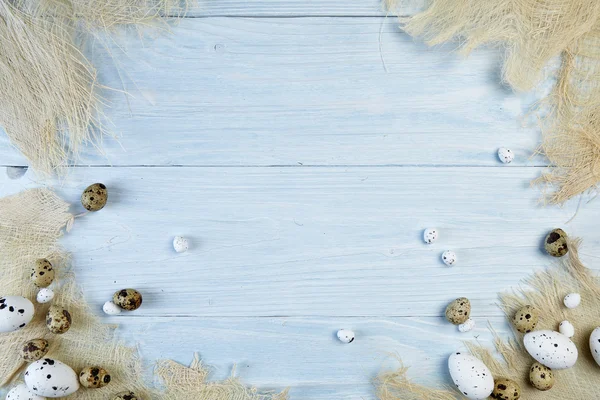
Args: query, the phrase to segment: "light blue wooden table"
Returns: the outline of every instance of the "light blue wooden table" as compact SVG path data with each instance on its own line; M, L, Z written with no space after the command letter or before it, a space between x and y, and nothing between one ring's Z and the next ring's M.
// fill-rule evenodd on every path
M57 190L75 205L84 186L103 181L110 189L110 203L101 212L79 219L62 243L74 256L74 268L90 302L97 311L116 289L133 286L144 293L145 306L136 313L105 320L121 323L124 338L137 341L148 364L164 356L187 364L195 351L214 369L214 379L226 378L234 367L242 381L268 390L290 386L292 400L374 399L371 380L384 365L394 366L389 354L399 354L419 383L449 383L445 365L448 354L472 337L489 344L488 320L502 333L508 330L496 305L497 294L551 262L539 249L546 231L558 226L586 240L582 252L593 268L597 255L599 202L585 197L575 219L567 224L577 209L577 199L562 208L539 206L540 191L528 185L545 167L544 159L532 156L540 134L518 118L537 94L516 95L499 83L500 52L484 48L465 60L451 53L453 46L431 49L401 33L394 18L385 18L375 1L307 0L205 0L168 34L142 41L123 34L109 51L94 42L88 45L103 83L130 91L132 98L109 92L113 107L106 110L118 139L106 138L103 157L90 148ZM462 335L441 317L446 303L459 295L471 298L477 330ZM1 196L42 184L30 170L19 179L0 176ZM1 138L0 159L3 166L26 166L26 161ZM176 255L170 243L174 235L188 236L193 243L190 252ZM500 164L495 153L499 146L511 147L518 157L511 165ZM426 246L420 237L425 227L437 227L442 234L436 245ZM357 333L356 342L346 346L335 339L335 331L343 326ZM452 248L460 259L453 269L442 265L439 254Z

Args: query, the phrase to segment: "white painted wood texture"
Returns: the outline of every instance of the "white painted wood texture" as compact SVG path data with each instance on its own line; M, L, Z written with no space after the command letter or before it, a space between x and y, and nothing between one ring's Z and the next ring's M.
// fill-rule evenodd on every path
M546 165L542 158L529 158L539 139L536 129L524 128L518 118L536 95L517 95L498 84L500 54L487 48L465 60L451 53L452 46L430 49L400 33L394 18L383 18L376 1L202 1L189 17L174 28L173 35L140 41L124 35L109 47L111 55L97 42L88 47L104 83L131 91L131 98L109 93L113 105L107 112L120 139L104 141L105 157L95 156L91 148L62 182L40 182L31 170L21 177L0 173L0 196L45 184L52 186L80 212L78 197L86 185L100 180L108 185L111 199L105 210L79 218L62 243L73 253L74 269L91 305L98 311L116 289L135 286L145 294L144 306L134 313L105 320L120 323L123 337L138 342L147 362L165 357L188 363L196 350L214 370L214 378L226 378L233 366L244 381L270 390L290 386L292 400L375 399L371 380L393 353L401 356L417 381L443 385L451 382L444 367L447 356L470 337L489 344L488 320L504 335L505 321L495 304L498 293L551 262L539 248L546 231L560 225L573 235L585 237L584 258L594 268L599 203L585 198L575 219L577 200L561 208L539 206L539 191L528 186ZM471 298L478 329L461 335L441 317L446 303L459 295ZM3 137L0 141L0 165L26 165ZM190 252L176 255L169 243L174 235L185 235L193 241ZM518 155L513 165L501 165L494 154L499 146L510 146ZM431 225L441 230L440 242L428 247L421 240L422 229ZM334 339L337 328L355 329L358 340L345 346ZM453 249L460 259L453 269L440 262L442 250Z

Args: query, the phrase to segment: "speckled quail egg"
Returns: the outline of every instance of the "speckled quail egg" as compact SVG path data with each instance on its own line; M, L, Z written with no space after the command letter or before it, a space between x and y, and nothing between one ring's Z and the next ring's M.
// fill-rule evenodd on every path
M62 334L66 332L70 329L72 323L72 319L70 313L65 309L59 306L54 305L49 308L46 318L46 324L49 330L53 333L58 334Z
M561 229L553 229L546 237L544 243L544 247L547 253L554 257L562 257L568 253L567 234Z
M20 354L23 359L28 362L33 362L41 359L47 354L49 345L48 341L44 339L34 339L27 342L21 347Z
M494 383L494 389L490 397L494 399L503 400L519 400L521 396L521 389L518 383L512 380L508 379L497 379Z
M528 333L534 330L539 320L539 313L537 309L530 305L526 305L521 308L517 311L513 317L512 321L514 326L516 330L522 333Z
M105 386L109 384L111 380L111 376L105 369L101 367L94 366L85 368L79 373L79 380L82 386L88 388L100 388Z
M117 394L113 397L112 396L111 400L141 400L141 397L139 397L133 392L129 391L125 391Z
M529 376L530 384L537 389L542 391L546 391L552 388L554 384L555 380L553 373L551 369L543 365L536 361L530 368Z
M458 325L458 330L462 333L468 332L475 328L475 324L476 325L474 320L469 318L463 323Z
M510 149L502 147L498 149L498 157L502 162L507 164L512 162L514 159L514 154Z
M30 278L33 284L39 288L45 288L49 286L53 281L55 276L55 272L51 263L46 259L38 259L35 263L31 270Z
M112 301L108 301L104 303L103 308L103 312L107 314L108 315L116 315L121 313L122 309L114 303Z
M108 197L108 193L107 189L105 185L101 183L96 183L87 187L84 191L81 197L81 202L84 208L89 211L99 211L106 205Z
M559 323L559 332L565 336L569 338L573 337L575 333L575 329L574 326L568 321L566 320Z
M446 319L450 322L455 325L459 325L465 323L469 319L471 310L471 305L469 300L465 297L461 297L456 299L449 304L446 309L445 313Z
M36 299L38 303L47 303L53 300L55 294L53 290L48 288L43 288L38 291L38 292L36 296Z
M438 230L434 228L429 228L424 230L423 235L424 243L431 244L438 240Z
M353 331L346 329L341 329L337 331L337 336L340 341L344 343L352 343L355 339L355 335Z
M446 265L451 266L455 264L457 260L457 256L456 255L453 251L449 250L446 250L442 255L442 260Z
M141 306L142 302L142 295L137 291L133 289L123 289L116 292L113 296L113 302L118 306L125 310L131 311L137 309Z
M580 304L581 300L581 295L578 293L571 293L567 295L566 295L563 301L565 306L570 309L576 308Z
M173 245L174 249L177 253L181 253L186 252L189 248L189 242L187 238L180 236L176 236L173 241Z

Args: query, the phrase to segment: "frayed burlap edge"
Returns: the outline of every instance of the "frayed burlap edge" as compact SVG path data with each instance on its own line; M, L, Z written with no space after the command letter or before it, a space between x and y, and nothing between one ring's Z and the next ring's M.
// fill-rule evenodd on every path
M569 243L570 252L560 262L544 271L537 272L525 281L526 287L500 295L500 306L510 320L518 309L525 305L531 305L541 311L541 317L536 329L544 329L557 330L561 321L568 320L575 326L576 332L572 340L576 345L580 356L574 368L554 372L556 382L553 388L545 393L532 387L529 382L529 369L534 361L525 350L522 344L522 334L514 331L514 337L506 340L495 335L495 345L496 353L473 342L466 343L471 353L482 360L490 369L495 378L510 378L521 386L521 398L536 400L592 399L597 397L600 380L600 368L594 361L589 348L589 337L592 331L600 325L598 314L600 307L600 280L582 264L578 252L580 240L574 240ZM406 367L396 371L382 373L377 381L380 400L418 399L423 400L441 400L463 398L455 390L434 389L410 382L406 376ZM582 297L581 305L574 309L567 309L562 302L565 295L577 291Z
M410 35L421 37L431 46L455 40L460 43L461 53L465 54L482 45L500 46L505 52L503 80L517 91L530 90L546 78L545 70L552 59L562 57L562 63L557 75L557 82L551 94L541 101L542 107L535 107L543 138L538 152L546 156L550 162L551 168L533 183L544 185L544 201L559 204L596 186L600 179L600 73L600 2L593 0L504 0L492 1L470 0L428 0L426 9L411 17L401 17L402 29ZM383 5L394 14L414 0L384 0Z
M144 380L144 368L138 350L118 339L114 326L101 323L87 304L83 294L76 284L73 274L68 270L69 256L58 244L59 237L74 223L74 217L69 211L69 205L48 189L32 189L0 200L0 295L19 295L30 299L35 305L35 318L24 328L15 332L0 334L0 388L22 380L22 373L26 365L20 358L19 350L26 341L36 338L45 338L51 345L47 356L63 361L77 371L90 366L101 366L109 371L112 378L111 383L104 388L91 390L83 388L67 398L82 400L106 400L116 393L128 390L133 391L143 399L186 400L194 399L211 400L287 400L287 390L280 394L262 393L253 388L247 388L234 378L221 382L208 382L208 372L197 357L189 368L169 360L160 361L155 371L161 382L160 388L151 386ZM57 277L51 287L57 294L52 304L61 306L70 312L73 322L69 331L61 335L56 335L49 332L45 324L45 316L50 304L38 304L35 300L36 290L30 280L31 267L37 258L49 258L57 272Z

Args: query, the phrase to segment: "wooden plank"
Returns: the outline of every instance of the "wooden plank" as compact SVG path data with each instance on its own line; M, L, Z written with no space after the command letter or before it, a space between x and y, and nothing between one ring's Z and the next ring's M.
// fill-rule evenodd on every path
M106 157L97 156L94 149L88 149L79 165L427 165L458 165L497 166L496 149L502 146L511 147L518 155L513 165L546 165L544 160L528 158L538 146L539 134L532 128L523 128L518 117L533 99L516 95L499 84L498 69L501 54L493 50L477 51L467 60L450 53L450 47L429 49L400 32L394 18L360 18L209 18L183 20L173 34L142 43L129 35L111 46L109 55L98 42L89 52L100 69L100 81L113 87L128 89L134 97L129 98L117 93L106 93L114 103L107 113L112 120L119 141L107 139L104 144ZM2 140L0 144L0 159L3 165L22 165L23 159Z
M439 385L450 384L446 363L448 355L455 351L464 349L463 341L476 339L484 346L494 347L486 318L475 318L477 325L474 331L462 334L452 325L440 318L258 318L134 318L122 315L106 321L122 323L121 334L126 338L140 343L142 354L148 363L160 358L171 358L188 365L194 352L198 352L206 365L210 366L213 372L212 379L226 379L235 365L236 375L245 382L266 389L280 389L290 387L291 398L296 400L375 399L372 380L382 369L390 369L399 366L393 355L400 356L405 365L410 366L409 376L423 384ZM356 332L356 340L350 344L344 344L335 339L335 332L342 327ZM489 321L502 336L508 333L504 318L495 317Z
M470 297L478 316L501 316L496 304L497 293L519 284L521 279L553 262L540 248L544 235L552 228L563 225L570 234L586 237L586 249L598 245L596 216L600 205L598 201L583 205L573 223L564 225L575 213L577 201L562 208L537 206L539 191L529 188L529 180L538 176L538 168L482 168L466 167L442 168L391 167L337 168L192 168L75 168L59 189L66 199L76 204L83 188L92 182L104 182L110 189L110 204L100 212L78 219L63 244L73 253L74 264L91 303L98 308L117 290L127 286L140 289L146 296L145 307L136 314L150 316L441 316L448 301L460 296ZM3 175L0 188L3 195L36 185L30 172L16 181ZM170 244L174 235L188 236L194 245L188 253L176 255ZM431 247L422 243L422 229L433 226L441 230L441 240ZM456 251L459 261L453 269L443 265L439 257L446 248Z

